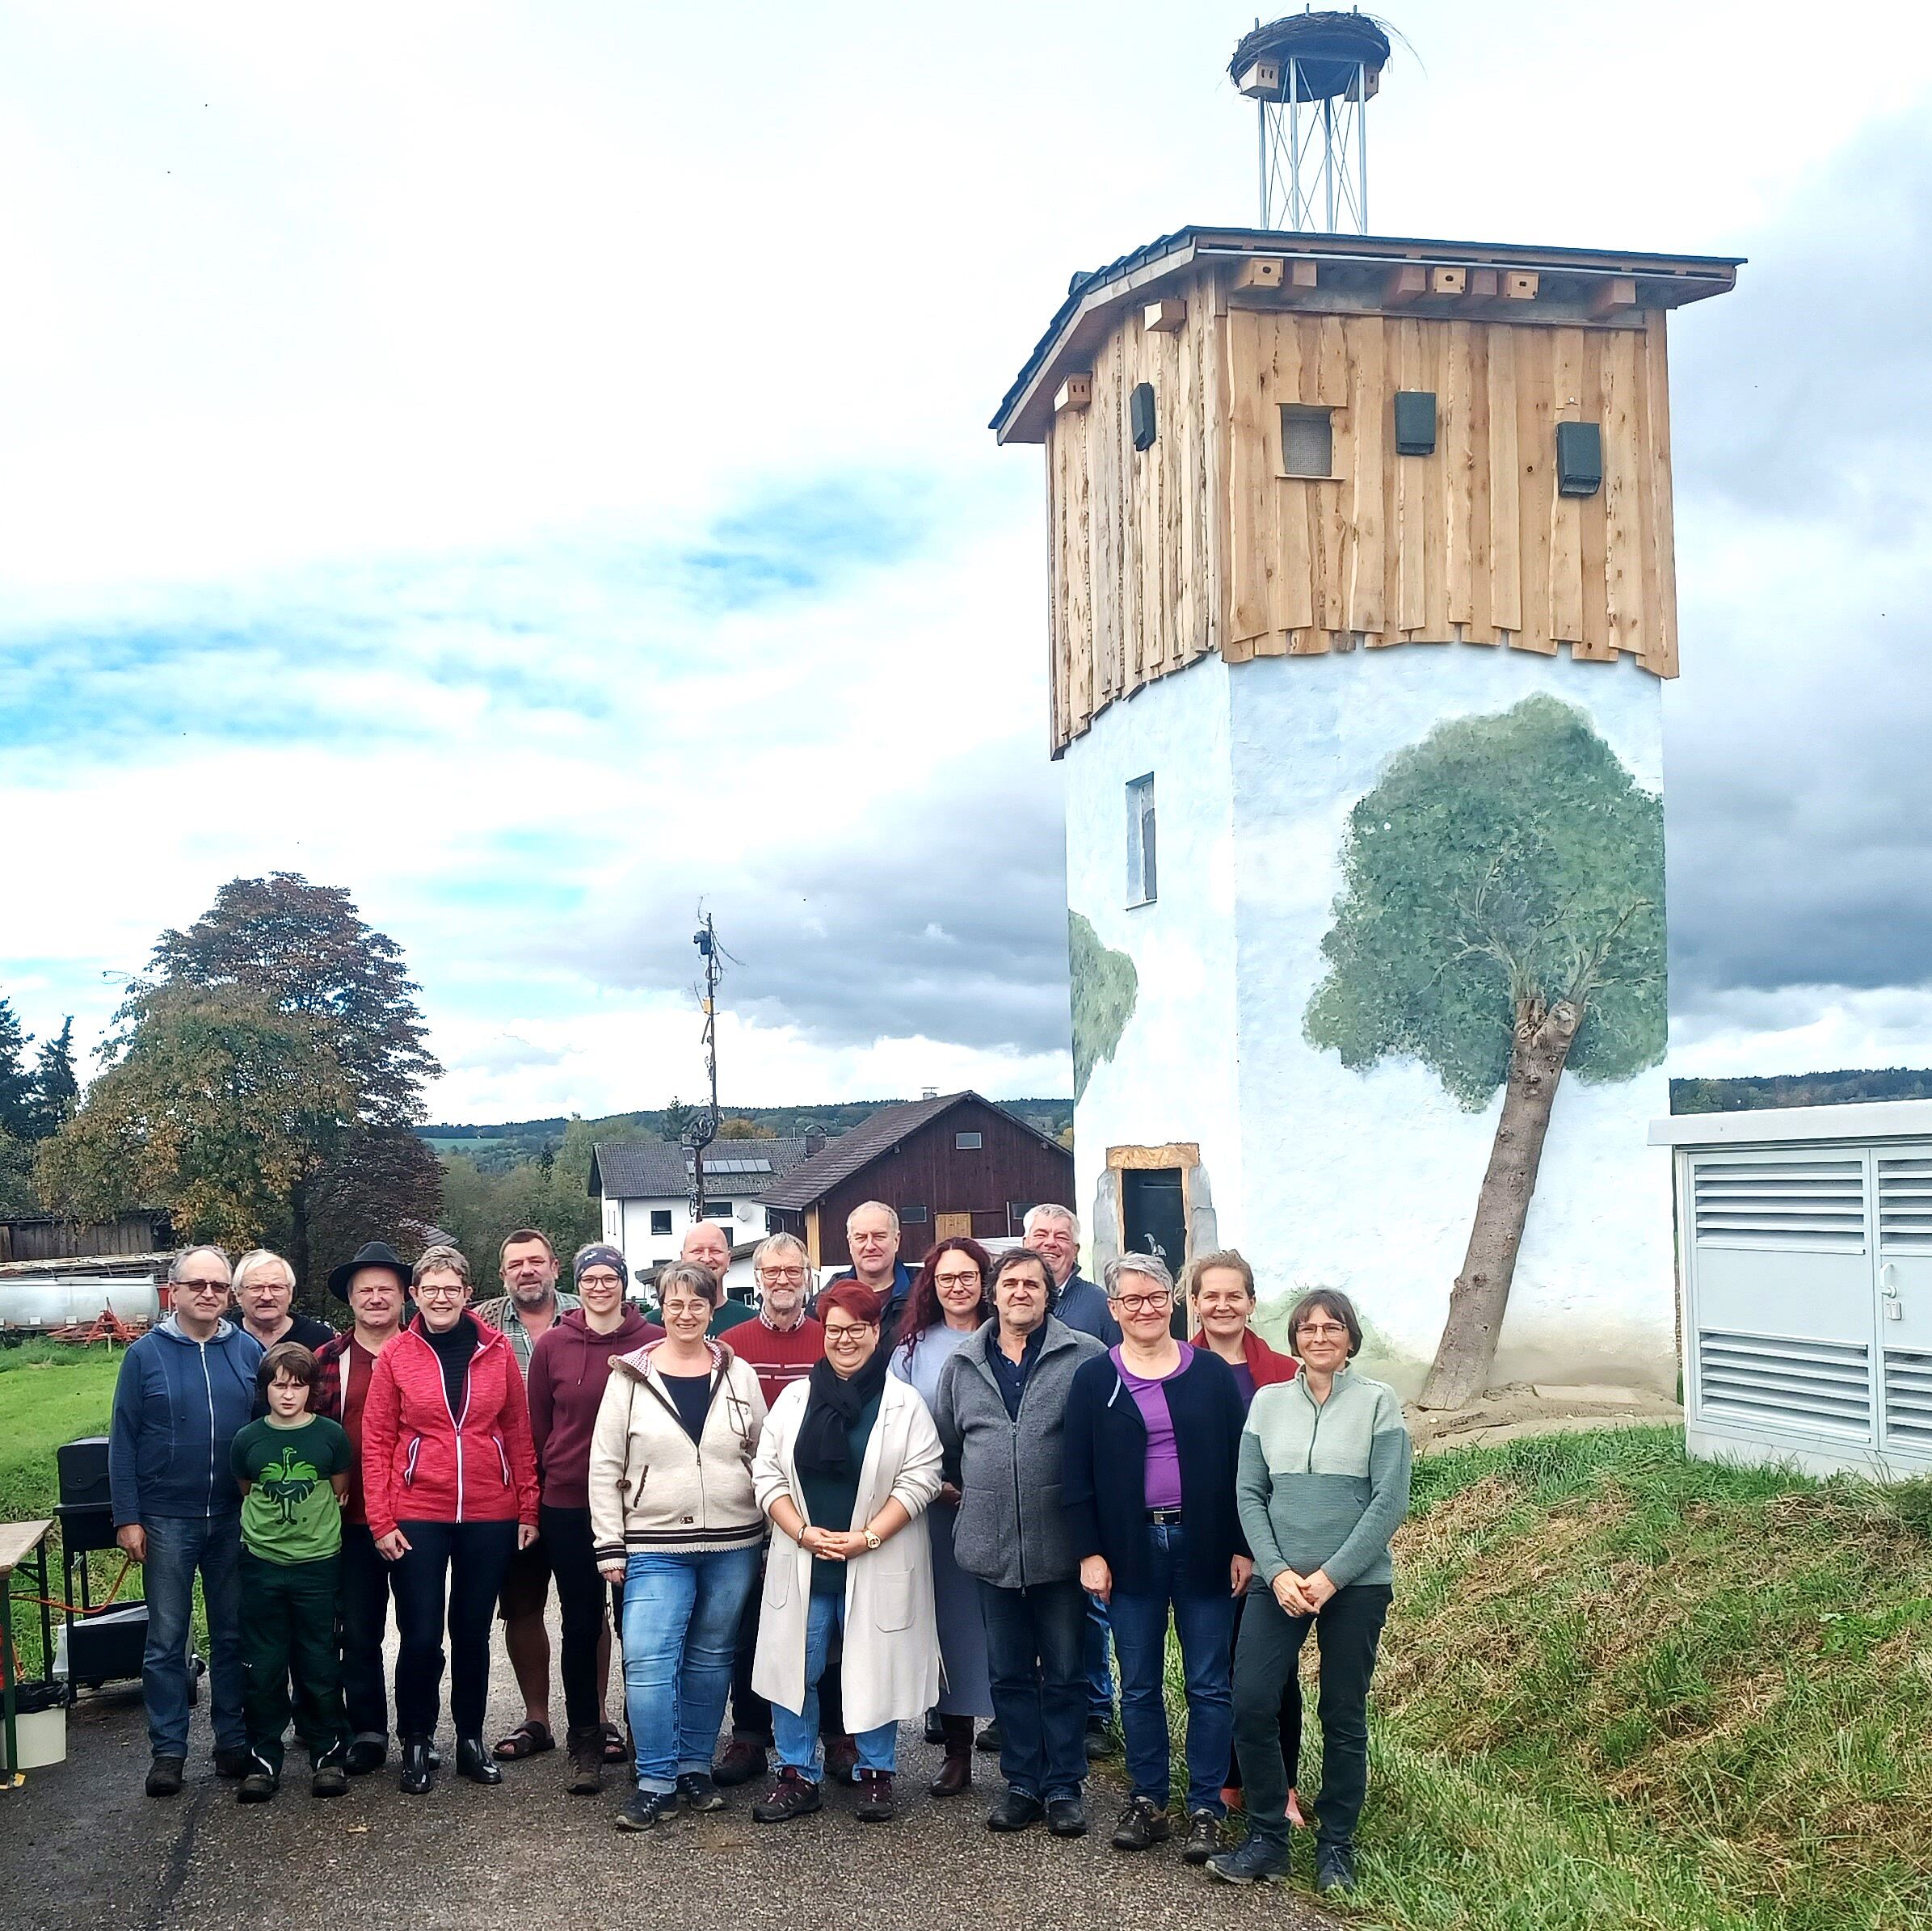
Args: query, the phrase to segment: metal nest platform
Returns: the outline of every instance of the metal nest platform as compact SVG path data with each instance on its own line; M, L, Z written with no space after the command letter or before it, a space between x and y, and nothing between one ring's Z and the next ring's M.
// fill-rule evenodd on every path
M1340 97L1360 99L1362 91L1373 95L1380 69L1391 57L1391 43L1374 18L1356 11L1308 11L1259 26L1240 40L1229 64L1228 74L1239 90L1249 97L1273 102L1322 100Z

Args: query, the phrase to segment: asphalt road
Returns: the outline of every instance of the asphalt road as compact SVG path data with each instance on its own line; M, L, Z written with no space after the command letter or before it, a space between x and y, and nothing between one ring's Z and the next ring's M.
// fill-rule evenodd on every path
M172 1801L141 1794L148 1752L138 1693L132 1687L90 1694L69 1715L69 1761L0 1796L0 1909L11 1931L69 1931L99 1925L141 1931L299 1931L310 1926L463 1927L677 1925L683 1931L810 1931L837 1926L1025 1927L1027 1931L1219 1931L1220 1926L1331 1926L1307 1897L1308 1842L1297 1843L1302 1883L1295 1889L1227 1887L1183 1864L1172 1845L1138 1857L1113 1851L1102 1828L1083 1841L1054 1841L1039 1828L1013 1839L987 1832L983 1813L997 1789L992 1758L978 1759L980 1789L942 1804L924 1792L940 1754L902 1729L899 1818L886 1826L861 1825L851 1815L852 1792L832 1792L821 1815L779 1827L751 1823L751 1790L734 1792L730 1809L631 1836L612 1828L624 1783L614 1775L599 1799L566 1796L561 1751L507 1767L503 1786L482 1790L444 1774L431 1796L404 1799L390 1769L355 1782L347 1798L322 1803L307 1795L305 1759L292 1749L288 1782L272 1805L243 1807L211 1769L205 1700L196 1710L186 1789ZM520 1714L500 1652L489 1734L495 1737ZM1108 1825L1122 1794L1104 1767L1088 1790L1096 1825Z

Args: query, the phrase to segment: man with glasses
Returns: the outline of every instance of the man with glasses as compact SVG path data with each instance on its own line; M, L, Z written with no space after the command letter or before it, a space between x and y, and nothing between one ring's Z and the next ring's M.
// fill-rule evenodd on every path
M806 1248L793 1235L781 1233L764 1239L754 1253L753 1270L760 1300L755 1316L731 1328L728 1344L756 1371L768 1410L792 1382L805 1378L826 1349L823 1327L804 1310L810 1272ZM769 1704L751 1685L763 1592L762 1580L747 1601L737 1637L732 1692L730 1736L713 1765L713 1780L725 1786L747 1782L764 1773L772 1738ZM836 1729L828 1734L828 1744L839 1735Z
M230 1444L253 1416L262 1346L223 1316L230 1296L230 1265L220 1249L201 1246L177 1256L168 1272L169 1316L127 1348L117 1379L109 1436L110 1489L118 1545L142 1567L149 1623L141 1676L152 1756L145 1788L149 1797L175 1795L182 1789L187 1744L190 1681L187 1659L195 1577L200 1574L208 1633L210 1698L217 1774L238 1779L248 1769L239 1640L240 1493L230 1469Z

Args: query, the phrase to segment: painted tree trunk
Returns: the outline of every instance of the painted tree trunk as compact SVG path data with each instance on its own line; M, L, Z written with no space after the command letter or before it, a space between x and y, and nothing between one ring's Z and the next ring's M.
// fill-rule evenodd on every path
M1461 1273L1454 1285L1446 1322L1419 1404L1426 1408L1458 1408L1488 1386L1558 1085L1584 1012L1581 1005L1564 998L1548 1006L1526 1002L1517 1012L1504 1100Z

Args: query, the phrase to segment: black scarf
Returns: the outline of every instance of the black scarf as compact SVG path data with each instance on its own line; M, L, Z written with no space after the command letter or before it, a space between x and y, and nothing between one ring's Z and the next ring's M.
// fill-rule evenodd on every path
M806 1408L794 1446L794 1462L799 1470L830 1478L850 1475L848 1431L868 1404L881 1395L889 1366L890 1353L882 1340L868 1362L849 1378L840 1378L827 1360L822 1358L810 1369Z

